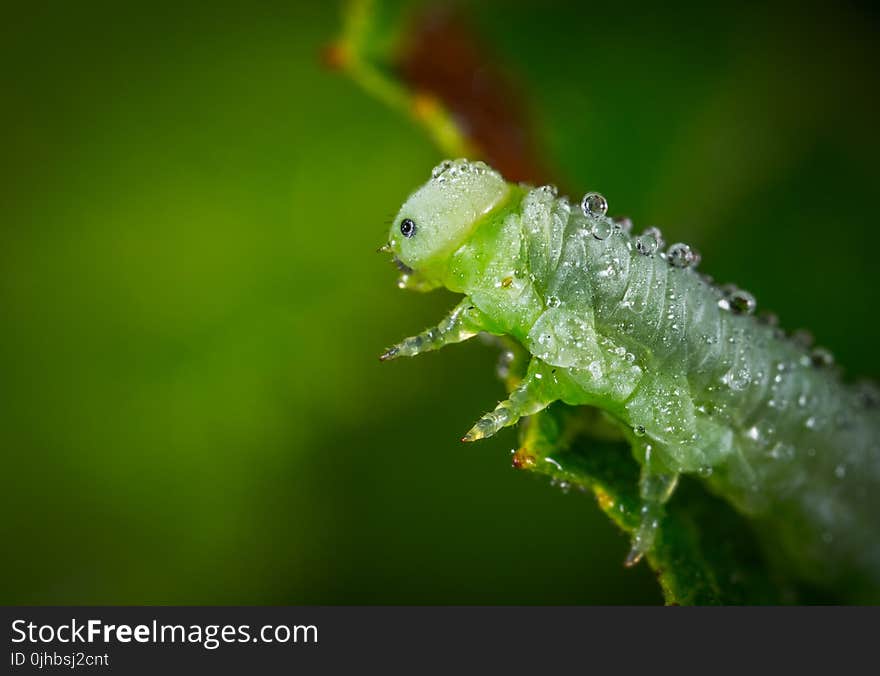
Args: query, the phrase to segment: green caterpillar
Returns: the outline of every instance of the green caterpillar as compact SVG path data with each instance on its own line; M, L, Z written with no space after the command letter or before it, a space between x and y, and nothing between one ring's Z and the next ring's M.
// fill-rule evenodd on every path
M880 421L876 391L843 384L826 350L809 351L770 322L754 318L754 298L736 288L720 288L694 270L698 255L683 243L664 250L661 235L654 227L635 237L628 223L610 220L603 196L590 192L574 207L551 186L533 188L509 183L484 163L455 160L436 166L429 181L409 197L392 223L387 250L404 273L399 286L423 291L443 286L465 297L439 324L388 349L381 359L415 355L485 333L512 337L531 355L526 375L508 399L478 420L463 441L483 439L555 402L599 408L630 444L642 468L639 489L643 508L627 563L634 564L651 548L664 508L681 474L695 474L742 513L768 524L776 548L802 579L821 585L853 579L880 586Z

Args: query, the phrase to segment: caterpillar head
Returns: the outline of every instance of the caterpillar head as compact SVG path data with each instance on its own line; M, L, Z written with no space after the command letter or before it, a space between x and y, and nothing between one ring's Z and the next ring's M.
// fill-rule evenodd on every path
M404 273L400 286L417 289L428 289L441 285L446 264L452 253L464 243L484 216L505 200L510 188L500 174L483 163L459 159L445 161L433 169L430 180L410 196L401 208L391 225L388 247L395 255L395 260Z

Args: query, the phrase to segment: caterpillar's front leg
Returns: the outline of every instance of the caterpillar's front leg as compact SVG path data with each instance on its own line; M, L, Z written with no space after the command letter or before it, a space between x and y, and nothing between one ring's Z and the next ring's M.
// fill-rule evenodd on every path
M446 345L458 343L473 337L484 330L483 315L474 305L470 298L466 297L436 326L428 329L417 335L409 337L389 348L379 358L384 361L403 356L415 356L424 352L436 350Z
M642 502L640 516L640 522L633 536L631 548L625 562L626 566L631 567L638 563L646 553L653 548L657 531L664 514L664 505L672 495L677 484L679 474L666 468L658 458L652 443L639 441L640 446L636 449L638 453L644 453L644 458L639 483L639 491Z
M532 358L526 375L518 387L492 411L484 415L468 432L461 440L465 442L471 442L491 436L504 427L515 424L521 417L532 415L544 409L559 398L552 372L538 358Z

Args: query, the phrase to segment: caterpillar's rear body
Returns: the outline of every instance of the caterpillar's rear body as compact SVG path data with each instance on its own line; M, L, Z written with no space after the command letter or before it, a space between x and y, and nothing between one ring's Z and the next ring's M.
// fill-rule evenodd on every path
M873 393L843 383L822 352L809 353L772 325L752 317L753 300L745 293L717 288L694 270L691 249L676 244L663 254L658 231L651 229L639 237L605 215L604 199L591 192L581 205L572 205L548 186L538 188L509 184L486 165L459 160L445 162L435 169L429 182L409 198L393 223L388 247L406 272L401 285L425 289L442 285L466 297L439 325L390 349L383 357L413 355L486 332L514 337L531 355L527 375L509 398L479 420L464 440L481 439L555 402L600 407L620 428L642 466L643 522L634 539L631 562L650 549L661 511L681 473L693 473L746 514L763 522L802 578L820 584L853 576L880 586L880 417Z

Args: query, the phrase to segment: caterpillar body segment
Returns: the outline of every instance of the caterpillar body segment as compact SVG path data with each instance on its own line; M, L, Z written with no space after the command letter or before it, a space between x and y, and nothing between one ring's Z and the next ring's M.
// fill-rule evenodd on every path
M482 439L555 402L602 409L616 422L642 466L643 517L628 561L633 562L652 547L654 533L680 473L695 474L742 512L754 518L805 579L820 582L854 574L880 585L880 424L876 402L845 383L818 357L751 315L755 300L743 292L715 287L694 270L695 254L684 244L675 244L664 254L659 230L649 229L637 237L605 215L605 199L591 192L576 206L550 188L509 184L482 162L446 161L434 170L431 180L408 199L392 224L388 246L408 275L418 275L426 289L442 285L466 297L438 326L393 347L383 357L410 356L482 333L511 336L532 355L525 378L509 397L476 423L464 440Z

